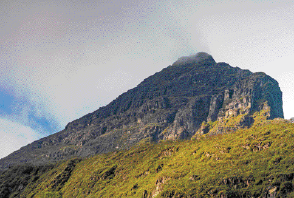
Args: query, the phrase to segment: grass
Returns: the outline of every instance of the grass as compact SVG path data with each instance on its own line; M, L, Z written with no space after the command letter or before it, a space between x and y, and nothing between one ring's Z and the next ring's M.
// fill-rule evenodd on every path
M17 191L20 197L138 197L255 197L263 197L273 193L277 197L293 197L294 167L294 125L282 119L269 121L263 118L262 113L254 115L256 123L249 129L240 129L233 133L213 135L205 135L199 139L180 141L165 141L157 144L149 143L141 143L131 149L104 154L81 160L77 159L68 160L58 164L39 175L38 180L28 179L24 190ZM215 123L207 123L213 127ZM31 173L27 174L33 177Z

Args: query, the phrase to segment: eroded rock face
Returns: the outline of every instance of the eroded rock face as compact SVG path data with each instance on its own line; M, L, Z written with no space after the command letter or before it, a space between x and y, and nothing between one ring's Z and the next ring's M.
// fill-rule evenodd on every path
M201 129L203 122L212 122L242 115L248 115L268 107L268 117L271 119L279 117L283 118L282 101L282 93L276 80L263 73L255 73L222 63L216 63L208 53L199 53L193 56L180 58L174 64L147 78L136 87L121 95L109 104L68 124L63 131L37 141L17 151L0 161L0 166L5 167L11 164L26 162L41 163L64 159L74 156L86 156L129 147L140 142L166 140L183 139L192 137L197 131L202 130L205 134L205 127ZM250 125L253 121L244 117L240 125Z

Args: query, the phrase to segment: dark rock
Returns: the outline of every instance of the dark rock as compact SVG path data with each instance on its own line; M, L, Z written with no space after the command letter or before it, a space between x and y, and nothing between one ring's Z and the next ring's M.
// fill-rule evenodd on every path
M147 78L136 87L123 94L106 106L102 107L97 110L71 122L60 132L41 139L30 144L13 153L0 161L0 169L23 162L38 164L57 161L75 156L83 157L99 153L103 153L120 149L125 149L139 142L181 139L191 138L201 127L203 122L221 121L232 117L243 116L238 125L231 128L233 130L245 126L250 126L254 121L249 115L266 108L269 119L283 117L282 102L282 93L276 80L263 73L253 73L247 70L243 70L237 67L232 67L225 63L216 63L208 53L199 53L192 56L180 58L174 64ZM220 124L215 133L222 133L225 129ZM202 128L204 134L208 129Z

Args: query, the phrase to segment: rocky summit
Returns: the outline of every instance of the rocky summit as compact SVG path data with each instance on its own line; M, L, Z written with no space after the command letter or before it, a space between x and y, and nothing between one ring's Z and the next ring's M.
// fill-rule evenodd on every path
M282 93L276 80L261 72L253 73L248 70L243 70L237 67L233 67L225 63L216 63L212 56L203 52L192 56L179 58L176 62L151 76L147 78L136 87L122 94L109 104L97 110L67 124L64 130L34 142L0 160L0 168L4 169L10 166L26 163L41 164L67 159L75 156L84 157L121 149L126 149L136 144L147 142L158 142L162 140L170 140L196 138L204 134L215 134L231 132L241 128L248 128L255 122L254 112L262 112L268 119L283 118L282 101Z

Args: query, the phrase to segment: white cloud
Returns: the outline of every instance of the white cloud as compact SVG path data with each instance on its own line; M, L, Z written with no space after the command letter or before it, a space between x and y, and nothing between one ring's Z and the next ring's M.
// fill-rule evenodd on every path
M24 146L36 140L41 138L40 134L29 127L6 119L0 118L0 136L1 134L0 143L0 158L2 158L17 150L23 146Z
M34 115L54 120L58 123L60 128L64 127L67 123L84 115L110 102L123 92L136 86L140 81L172 63L164 64L167 58L160 57L170 57L169 52L173 53L173 58L177 57L176 53L180 52L186 54L187 49L191 51L192 47L188 47L189 43L182 34L180 27L174 27L174 24L169 24L167 19L154 18L146 13L154 11L153 16L158 15L163 7L150 6L150 11L146 9L143 13L137 12L132 8L129 13L125 12L120 18L116 17L109 17L107 25L98 20L97 17L82 19L83 18L69 20L69 16L62 18L58 15L52 16L47 13L31 13L22 20L18 19L21 23L10 40L3 45L7 53L2 59L8 61L2 65L9 65L3 73L2 83L6 85L10 85L17 97L23 97L28 101L26 109L32 110ZM139 17L140 21L135 20L134 14ZM164 20L165 26L161 26Z
M294 95L293 91L294 83L293 78L294 80L294 71L287 71L283 73L279 75L278 74L277 81L278 81L280 86L283 93L283 101L284 117L287 119L294 117L294 102L293 104L294 99ZM291 59L288 61L292 60L292 56ZM288 63L287 61L286 63ZM276 65L278 65L277 63ZM289 67L291 67L290 65Z

